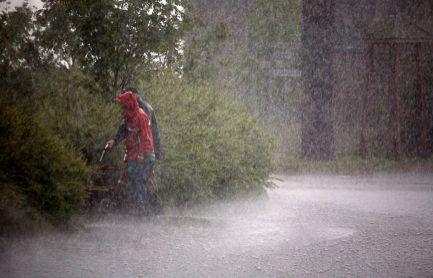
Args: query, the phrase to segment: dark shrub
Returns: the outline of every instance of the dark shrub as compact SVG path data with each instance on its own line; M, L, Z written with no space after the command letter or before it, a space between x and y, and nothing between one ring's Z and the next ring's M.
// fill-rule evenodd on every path
M61 225L66 223L73 213L77 212L81 209L86 195L84 188L89 179L89 171L82 159L50 130L39 125L30 113L18 105L6 100L5 95L0 98L0 131L1 135L0 140L0 221L1 232L9 231L17 229L27 229L27 225L34 227L35 222L39 223L44 222L54 225Z

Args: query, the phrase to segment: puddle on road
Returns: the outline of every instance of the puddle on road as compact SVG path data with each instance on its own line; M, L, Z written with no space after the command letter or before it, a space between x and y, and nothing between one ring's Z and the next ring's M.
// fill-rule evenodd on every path
M166 215L155 217L129 220L125 220L121 222L103 222L89 223L86 227L87 232L96 235L102 231L110 234L114 234L120 231L131 235L132 229L135 234L151 234L160 230L166 230L165 239L171 241L187 241L186 238L191 238L200 234L198 241L205 243L209 241L213 241L215 245L230 246L235 249L262 247L272 248L283 243L295 244L310 244L352 236L357 231L341 227L331 227L323 225L308 225L300 224L298 220L292 216L283 219L276 215L263 219L263 217L245 217L215 218L195 216L173 215ZM180 238L174 239L174 234L183 235L185 238Z
M337 227L325 227L321 232L327 240L333 240L351 236L355 234L356 231L352 229L341 228Z

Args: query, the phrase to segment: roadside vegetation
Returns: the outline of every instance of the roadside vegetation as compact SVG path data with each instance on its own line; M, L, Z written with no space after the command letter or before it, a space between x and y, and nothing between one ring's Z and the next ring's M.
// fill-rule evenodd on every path
M89 183L89 177L90 169L82 158L79 152L74 151L65 141L60 139L52 130L42 127L26 109L16 104L9 104L3 95L0 100L1 109L0 114L0 130L2 134L0 138L0 185L0 234L8 232L30 232L43 227L58 226L65 226L72 215L80 211L86 197L84 186Z
M192 80L189 75L180 71L183 59L179 49L179 39L192 23L184 12L178 8L182 1L167 1L165 5L157 1L137 2L130 6L116 6L117 1L95 1L87 7L86 1L69 2L45 1L44 10L33 11L26 6L1 14L0 21L0 77L0 129L2 136L0 140L0 234L33 232L48 227L66 227L74 216L82 214L87 196L86 187L96 186L91 179L91 174L98 171L98 160L105 142L113 136L121 120L120 110L114 99L124 84L134 84L138 86L144 99L148 100L156 110L165 157L157 166L159 193L165 205L180 207L190 206L214 199L231 198L244 194L264 192L271 169L274 141L259 121L249 113L243 103L233 100L231 93L220 90L202 80ZM121 147L105 156L108 163L119 164L123 156ZM148 9L151 4L155 14L142 18L139 12ZM97 11L103 10L114 18L99 18ZM150 55L131 55L131 51ZM178 17L173 17L174 9Z
M389 159L382 157L372 157L365 159L358 156L341 156L329 161L311 161L302 159L296 156L288 156L278 162L279 163L275 167L275 171L285 173L298 175L303 174L325 174L348 175L361 175L379 173L429 173L433 172L433 158L425 159L414 157L406 157L399 160Z
M158 109L158 124L166 152L166 157L157 168L158 172L159 182L163 187L162 192L165 200L176 205L189 205L215 198L230 198L239 195L253 192L262 193L267 185L266 181L271 169L274 145L274 140L266 131L260 122L248 112L242 103L234 101L227 93L219 91L211 86L201 84L197 85L172 75L167 74L148 83L142 84L143 97L150 100Z

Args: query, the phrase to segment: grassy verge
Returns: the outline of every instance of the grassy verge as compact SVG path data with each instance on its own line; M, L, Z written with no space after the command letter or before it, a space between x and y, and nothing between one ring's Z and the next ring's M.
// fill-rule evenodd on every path
M282 172L292 174L324 174L347 175L355 175L370 174L380 172L394 173L397 172L433 172L433 158L426 159L406 157L399 160L400 161L391 160L381 157L374 157L367 159L363 159L359 157L353 156L338 157L332 161L307 161L295 156L291 156L285 158L280 161L278 166L276 166L277 172Z

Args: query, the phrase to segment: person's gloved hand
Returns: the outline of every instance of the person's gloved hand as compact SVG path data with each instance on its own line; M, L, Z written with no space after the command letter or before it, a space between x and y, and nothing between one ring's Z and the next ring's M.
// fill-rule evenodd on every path
M107 141L106 145L108 149L112 149L113 148L115 144L115 140L113 139L109 139L111 140Z
M156 152L155 155L156 160L162 160L164 158L164 154L161 150L160 152Z
M143 163L145 160L145 155L141 153L140 152L137 156L136 162L137 161L139 163Z

